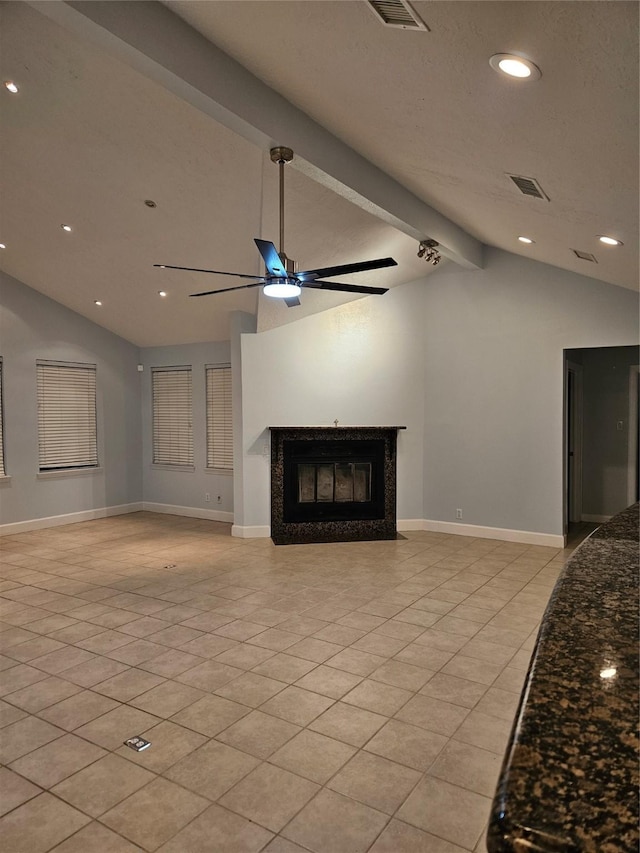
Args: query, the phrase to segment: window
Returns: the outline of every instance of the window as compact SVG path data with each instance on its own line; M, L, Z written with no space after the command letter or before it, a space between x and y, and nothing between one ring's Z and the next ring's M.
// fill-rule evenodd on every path
M194 459L192 421L192 377L191 366L182 367L152 368L153 447L152 460L154 464L189 467L193 467Z
M233 470L232 394L231 379L231 369L229 365L206 366L207 445L206 456L206 467L212 469Z
M51 362L37 362L38 431L39 435L39 471L48 471L97 467L96 382L96 365Z
M2 387L2 374L3 362L1 357L0 360L0 477L5 476L6 474L4 458L4 429L3 425L4 415L4 411Z

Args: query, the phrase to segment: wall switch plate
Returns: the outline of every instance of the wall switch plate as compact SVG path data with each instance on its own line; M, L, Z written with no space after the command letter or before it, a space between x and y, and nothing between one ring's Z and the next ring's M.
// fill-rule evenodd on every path
M463 518L463 514L462 509L458 508L457 510L456 508L456 519L461 519Z
M204 499L205 497L205 502L210 502L211 498L211 497L210 493L205 493Z
M622 431L624 425L622 420L618 420L617 423L616 428L618 431Z

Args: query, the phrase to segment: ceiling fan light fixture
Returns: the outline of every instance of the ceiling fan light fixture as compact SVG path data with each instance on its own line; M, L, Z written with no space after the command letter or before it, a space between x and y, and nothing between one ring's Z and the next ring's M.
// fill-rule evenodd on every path
M621 246L623 245L622 241L607 235L598 235L599 241L606 245L613 246Z
M292 283L286 279L280 279L268 283L264 286L263 291L266 296L282 298L292 298L300 295L301 289L299 285Z
M490 57L489 62L490 66L496 71L504 74L508 76L522 80L538 80L541 76L541 72L537 65L526 58L516 54L499 53Z

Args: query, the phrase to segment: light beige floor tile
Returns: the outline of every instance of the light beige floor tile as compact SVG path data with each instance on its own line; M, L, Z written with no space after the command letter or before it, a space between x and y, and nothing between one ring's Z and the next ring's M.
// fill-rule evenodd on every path
M115 709L120 705L115 701L92 691L82 691L40 712L39 716L56 725L68 731L72 731L82 725Z
M474 707L487 690L487 686L467 679L441 673L436 673L419 692L421 694L470 709Z
M166 718L191 705L206 694L196 688L171 680L165 682L134 698L129 700L129 704L142 710L153 714L157 716Z
M211 740L172 766L165 774L169 779L202 796L216 800L254 769L261 760L215 740Z
M0 762L5 765L49 742L65 734L63 730L35 717L28 716L5 727L0 738Z
M3 670L0 682L0 695L4 696L17 691L29 685L47 678L47 674L26 664L19 664L10 668Z
M311 637L308 637L288 647L287 652L288 654L318 663L323 663L337 653L342 651L343 647L337 644L328 642Z
M286 721L258 711L253 711L218 735L216 739L263 759L267 758L300 731L300 727Z
M383 831L370 849L369 853L468 853L463 848L397 820L393 819Z
M356 675L367 676L385 662L385 658L381 656L364 651L351 648L347 648L335 655L327 661L327 665Z
M50 674L58 674L69 668L94 659L95 655L82 649L71 646L67 646L64 648L47 654L32 661L32 665Z
M134 642L134 636L119 631L109 630L76 642L77 646L93 653L103 655L113 650Z
M211 737L216 735L251 711L248 707L217 696L212 695L204 697L186 709L179 712L172 718L173 722Z
M430 627L439 622L443 617L437 614L417 608L409 607L397 613L395 619L425 628Z
M280 831L303 806L310 800L319 789L318 785L282 769L265 763L259 766L220 799L221 805L275 832Z
M12 705L0 700L0 729L27 716L28 713Z
M187 670L176 676L176 680L206 692L213 692L224 685L243 674L244 670L221 663L215 660L207 660Z
M338 624L343 625L365 631L370 631L385 623L385 618L380 616L354 611L342 617L338 620Z
M213 805L159 849L159 853L210 853L214 850L229 853L258 853L269 839L273 837L271 832L217 805Z
M451 740L444 748L433 765L429 768L428 775L441 779L474 792L493 798L497 783L502 761L502 756L456 740Z
M305 726L327 709L334 703L334 699L294 686L289 686L261 706L262 711L301 726Z
M197 733L166 720L139 734L150 742L152 746L139 753L124 745L118 748L117 754L138 765L156 773L162 773L185 756L207 742L206 736Z
M513 722L518 706L520 697L516 694L496 687L490 687L475 707L476 710L483 713L509 722Z
M500 756L504 755L511 729L511 721L488 715L474 709L455 733L455 739L493 752Z
M347 673L325 665L320 665L307 675L298 680L296 686L316 692L335 699L339 699L361 681L362 677Z
M387 718L381 715L340 702L339 701L309 725L310 729L358 747L362 746L387 722Z
M468 714L468 710L459 706L423 695L416 695L395 715L396 719L425 728L430 731L447 736L453 735Z
M414 694L409 691L376 681L366 679L343 697L342 701L386 716L392 716L411 699Z
M65 644L46 637L37 637L26 642L10 646L5 651L6 656L13 658L18 662L27 662L51 652L66 648Z
M326 784L329 788L390 815L396 811L421 778L421 773L380 756L360 751Z
M174 648L180 647L189 642L197 639L202 636L204 636L202 632L192 628L180 625L171 625L149 636L150 641Z
M242 641L261 633L265 630L265 625L249 621L239 620L235 620L225 624L214 631L216 635Z
M348 646L365 636L366 632L355 628L337 624L330 624L314 633L314 638L344 646Z
M394 619L384 622L384 623L373 630L373 634L379 634L401 640L405 640L406 643L412 642L425 631L422 626L412 624Z
M103 657L99 657L95 659L71 668L64 671L64 679L82 687L91 687L129 669L126 664Z
M363 747L367 751L379 755L417 770L423 771L429 768L448 741L447 737L398 720L391 720Z
M84 812L97 817L155 778L154 774L118 756L111 754L105 756L89 766L67 778L52 789L52 793Z
M466 637L438 630L437 628L432 628L427 630L417 638L415 642L419 645L424 645L433 648L455 653L461 649L468 641Z
M468 849L473 849L485 826L491 807L491 799L450 784L446 782L425 776L398 811L396 817L448 841Z
M144 638L161 630L168 627L170 623L155 617L147 616L127 623L119 629L125 634L140 638Z
M495 680L491 686L520 695L525 679L525 672L507 666Z
M388 819L387 815L324 788L291 822L281 833L286 837L317 853L358 853L368 848L383 828Z
M395 659L386 662L371 673L370 679L377 681L396 687L412 691L418 691L431 678L434 673L430 670L419 667Z
M303 636L309 636L315 633L322 628L327 626L329 623L325 621L302 615L300 616L289 617L285 622L281 623L279 627L283 630L299 634Z
M264 853L308 853L305 849L281 836L276 836L270 844L264 849Z
M104 750L73 735L68 734L40 747L12 763L10 768L43 788L50 788L70 775L84 768L105 755Z
M475 659L466 656L461 652L454 657L442 668L442 673L468 679L488 686L493 683L503 670L504 665Z
M5 767L0 767L0 817L33 798L42 792L40 788L28 781L20 775Z
M163 683L164 678L137 668L127 668L123 671L93 686L95 692L121 702L127 702L137 696Z
M247 672L234 679L216 690L215 694L255 708L259 706L280 692L286 687L286 683L251 672Z
M307 730L303 730L270 757L269 762L320 784L326 783L356 752L355 748L323 735Z
M83 689L65 680L52 676L15 692L4 697L6 701L30 713L36 713L41 710L81 691Z
M273 678L277 680L292 683L300 678L317 666L314 662L297 657L292 656L285 653L281 653L275 655L257 666L252 671L255 673Z
M165 779L158 778L153 781L102 816L101 821L115 831L147 850L153 851L171 838L193 819L210 805L209 801Z
M251 646L244 644L235 644L235 646L217 655L216 660L221 663L245 670L249 670L268 659L274 656L275 652L272 650L256 646Z
M279 628L270 628L254 636L247 640L250 645L254 645L276 651L283 651L299 643L300 639L298 634L286 631Z
M0 819L0 834L3 850L30 853L43 853L75 832L91 819L48 793L43 793L20 806Z
M184 621L185 626L208 632L210 632L223 625L234 621L233 617L211 612L200 613Z
M106 656L127 664L131 666L135 666L151 659L166 651L166 647L148 640L139 639L113 650L109 651Z
M160 722L159 718L144 712L138 709L122 705L82 726L75 730L75 734L109 750L115 750L127 739L134 736Z
M143 849L134 845L97 822L91 822L65 841L53 849L50 853L138 853Z
M188 670L203 662L203 658L183 651L172 649L140 664L139 668L152 673L168 678L174 678Z

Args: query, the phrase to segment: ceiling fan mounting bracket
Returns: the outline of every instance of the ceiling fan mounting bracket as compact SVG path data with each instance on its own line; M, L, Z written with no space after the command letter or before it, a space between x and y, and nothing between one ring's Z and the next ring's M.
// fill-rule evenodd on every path
M270 157L273 163L287 163L292 161L294 155L292 149L285 147L275 147L270 150Z

